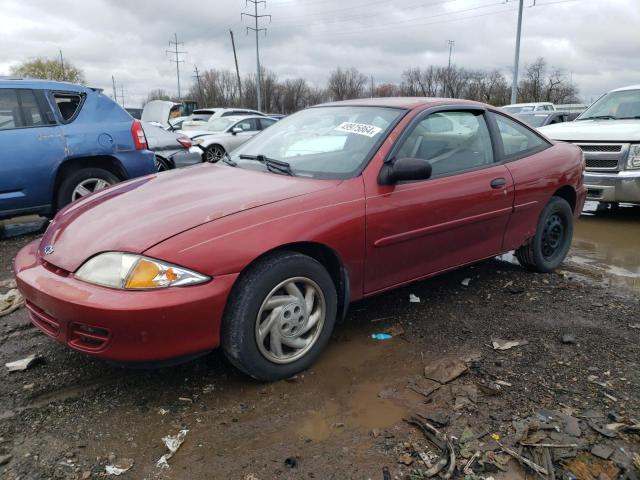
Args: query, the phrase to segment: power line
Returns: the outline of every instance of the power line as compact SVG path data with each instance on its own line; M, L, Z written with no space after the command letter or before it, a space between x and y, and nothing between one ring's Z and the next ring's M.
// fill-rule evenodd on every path
M185 55L189 52L183 51L179 51L178 47L181 45L184 45L184 42L178 42L177 33L174 33L174 41L169 41L169 46L174 45L176 50L166 50L166 53L170 53L175 55L175 59L169 59L169 61L176 64L177 81L178 91L178 99L181 100L180 74L179 67L179 63L184 63L184 60L180 60L180 55Z
M259 51L259 32L264 31L266 37L267 29L258 27L260 19L268 17L271 23L271 15L268 14L258 15L258 4L263 4L266 9L266 0L246 0L245 8L250 2L254 7L254 13L252 14L241 12L241 19L246 16L254 19L255 27L246 27L247 35L251 29L255 33L256 51L257 73L256 83L257 103L257 110L261 110L261 73Z

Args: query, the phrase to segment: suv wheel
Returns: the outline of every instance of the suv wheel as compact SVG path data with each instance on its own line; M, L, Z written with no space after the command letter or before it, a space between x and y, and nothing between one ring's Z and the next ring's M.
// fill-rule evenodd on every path
M99 168L84 168L70 173L63 180L59 187L57 194L57 208L59 209L70 203L94 192L101 190L119 182L118 177L106 170Z
M214 144L206 148L204 152L204 161L212 163L218 162L221 158L222 159L225 154L225 150L221 145Z
M571 244L573 232L573 213L567 201L562 198L554 196L545 207L540 216L535 234L528 242L516 251L516 256L520 264L528 269L544 273L548 273L559 267L565 259Z
M318 261L296 252L282 251L261 259L238 281L229 300L222 326L222 345L229 360L242 371L261 381L273 381L289 377L309 367L316 359L329 341L336 320L337 298L335 286L326 269Z

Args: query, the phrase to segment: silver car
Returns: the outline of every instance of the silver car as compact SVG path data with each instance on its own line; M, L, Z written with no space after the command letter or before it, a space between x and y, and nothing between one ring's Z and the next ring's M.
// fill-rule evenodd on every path
M168 131L154 124L147 122L142 122L149 149L154 152L155 156L156 167L158 171L162 171L189 166L203 162L201 149L193 146L191 139L186 135Z
M262 116L228 116L209 120L206 130L185 130L181 132L190 137L194 145L201 149L202 157L203 161L216 162L222 158L225 154L233 150L261 131L267 128L278 120Z

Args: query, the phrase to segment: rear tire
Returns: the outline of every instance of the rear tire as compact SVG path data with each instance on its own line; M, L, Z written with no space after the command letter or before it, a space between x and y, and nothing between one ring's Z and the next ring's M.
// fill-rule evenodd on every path
M56 205L58 210L70 203L91 193L101 190L117 183L120 181L116 175L106 170L99 168L84 168L71 172L65 177L58 188Z
M543 273L550 273L560 266L565 259L571 245L573 230L573 213L567 201L564 198L553 196L541 213L539 219L535 235L524 245L516 250L516 257L521 265L527 269Z
M290 377L306 369L315 361L330 339L336 321L337 303L336 288L327 270L315 259L296 252L280 251L259 260L241 277L231 293L222 324L221 343L227 357L232 364L245 373L260 381L273 381Z

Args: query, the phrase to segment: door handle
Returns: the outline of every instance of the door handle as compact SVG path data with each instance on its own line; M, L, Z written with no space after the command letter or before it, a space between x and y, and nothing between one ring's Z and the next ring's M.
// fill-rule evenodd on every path
M500 189L506 186L506 179L504 178L495 178L497 179L493 179L490 183L490 186L494 189Z

